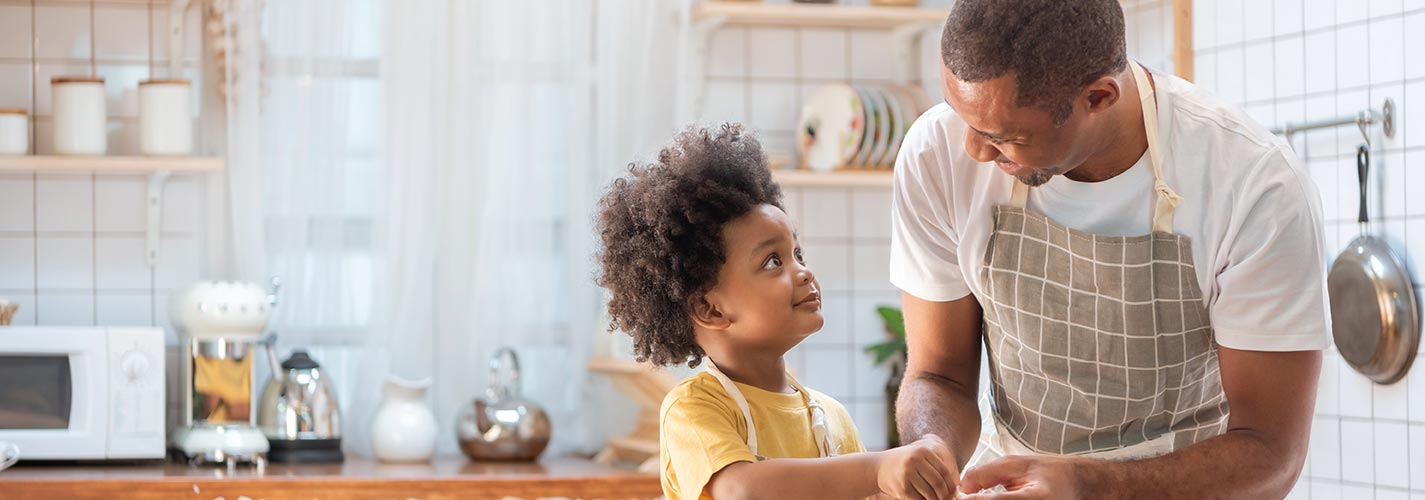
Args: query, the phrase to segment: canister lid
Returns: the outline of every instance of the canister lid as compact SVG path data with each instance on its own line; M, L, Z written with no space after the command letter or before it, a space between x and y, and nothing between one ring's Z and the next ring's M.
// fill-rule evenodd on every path
M70 83L103 83L105 78L93 76L56 76L51 79L51 84Z
M190 80L183 78L166 78L162 79L152 79L144 80L139 83L139 86L155 84L167 84L190 85Z
M27 110L23 108L0 108L0 115L27 115Z

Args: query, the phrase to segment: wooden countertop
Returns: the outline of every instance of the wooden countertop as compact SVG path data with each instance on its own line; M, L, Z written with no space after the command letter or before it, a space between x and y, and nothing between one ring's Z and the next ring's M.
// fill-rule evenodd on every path
M383 464L363 459L350 459L342 464L314 465L269 464L261 475L252 466L240 467L230 475L224 467L198 467L170 463L68 466L22 464L0 472L0 497L6 500L53 499L150 499L237 500L243 496L252 500L313 499L386 499L397 500L488 499L521 498L530 500L551 497L623 499L650 499L662 496L658 477L598 464L582 458L553 458L534 463L473 463L462 457L442 457L429 464L405 465Z

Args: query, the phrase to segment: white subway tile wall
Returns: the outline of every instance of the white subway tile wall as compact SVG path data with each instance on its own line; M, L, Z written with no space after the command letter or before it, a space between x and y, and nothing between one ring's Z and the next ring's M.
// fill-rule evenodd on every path
M165 306L171 292L204 276L206 231L202 223L206 207L201 198L205 180L190 174L174 174L164 189L159 265L151 268L145 260L146 176L78 173L0 173L0 295L21 304L15 325L141 325L170 326ZM101 1L91 2L0 0L0 106L22 107L32 112L32 150L42 154L52 151L49 80L51 76L93 73L106 78L110 155L138 154L137 83L145 78L168 76L167 40L168 4L164 1ZM199 11L189 11L184 73L199 89L198 60L201 49Z
M1417 277L1425 263L1425 202L1418 201L1425 190L1425 176L1410 171L1425 165L1425 0L1194 0L1194 41L1197 84L1272 126L1286 122L1327 118L1379 107L1387 97L1396 101L1396 136L1387 140L1374 131L1370 196L1375 230L1401 254ZM1425 371L1418 368L1404 380L1389 386L1377 385L1356 373L1334 351L1326 353L1317 398L1308 463L1290 499L1425 498ZM1355 149L1363 140L1354 127L1298 133L1291 142L1313 178L1322 197L1326 250L1331 259L1358 233Z

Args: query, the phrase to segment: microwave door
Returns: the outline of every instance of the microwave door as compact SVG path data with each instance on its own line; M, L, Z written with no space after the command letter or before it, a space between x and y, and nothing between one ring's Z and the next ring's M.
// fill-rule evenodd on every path
M107 359L106 337L101 329L42 329L11 328L0 334L0 440L15 442L23 450L25 459L103 459L107 449L107 381L104 376Z

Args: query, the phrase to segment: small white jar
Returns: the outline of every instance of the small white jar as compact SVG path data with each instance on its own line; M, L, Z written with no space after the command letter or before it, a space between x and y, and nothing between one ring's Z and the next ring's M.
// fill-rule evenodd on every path
M52 109L54 124L53 139L55 153L70 155L103 155L107 148L107 121L104 78L62 76L52 78Z
M25 110L16 108L0 108L0 155L24 155L28 153L29 139L29 130L28 117Z
M179 156L191 154L193 138L191 111L190 82L185 79L157 79L144 81L139 84L140 130L140 149L143 154L150 155Z

